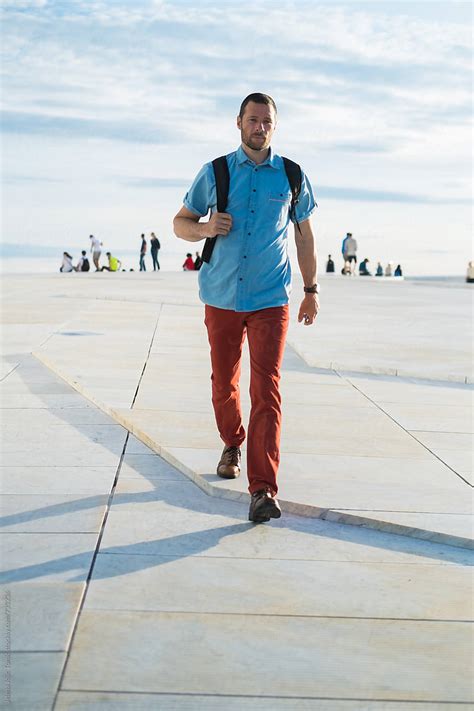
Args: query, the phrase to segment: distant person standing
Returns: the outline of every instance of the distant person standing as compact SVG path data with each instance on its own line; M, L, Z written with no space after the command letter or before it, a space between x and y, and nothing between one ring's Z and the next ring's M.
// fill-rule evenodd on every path
M393 262L388 262L388 263L385 269L385 276L387 277L391 277L393 276L392 263Z
M397 277L402 277L402 269L400 264L398 264L394 272L394 276Z
M375 276L379 277L383 276L383 267L381 263L382 262L378 262L376 270Z
M154 232L151 232L150 239L150 250L152 258L153 264L153 271L160 270L160 265L158 259L158 253L161 246L159 241Z
M195 270L194 263L191 253L187 253L186 258L182 266L183 270L186 271L191 271Z
M357 262L357 241L353 238L352 233L347 233L342 243L342 252L345 266L348 265L350 269L350 273L354 275Z
M195 255L194 266L194 270L200 270L201 267L203 262L199 252L196 252Z
M326 266L326 273L334 273L335 271L335 265L333 260L332 259L331 254L329 254Z
M92 235L90 235L91 245L91 250L93 262L96 268L96 272L100 270L99 264L99 260L101 255L101 250L102 242Z
M466 277L466 282L469 283L474 283L474 261L469 261L468 266Z
M75 268L76 272L88 272L90 269L90 264L88 259L86 255L86 251L82 249L81 256Z
M66 273L74 271L74 268L72 262L73 257L67 252L65 252L67 251L63 252L63 258L62 263L60 267L60 272L62 272Z
M142 232L141 237L140 257L139 260L139 271L146 271L145 258L146 253L147 249L147 243L145 237L145 236Z

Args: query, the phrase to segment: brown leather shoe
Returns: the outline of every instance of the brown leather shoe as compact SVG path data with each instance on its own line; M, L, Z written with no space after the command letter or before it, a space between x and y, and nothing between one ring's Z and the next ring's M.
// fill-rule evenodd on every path
M224 447L217 469L217 475L226 479L236 479L240 474L241 452L239 447L235 446L230 446L228 447Z
M252 494L249 512L249 520L258 523L268 522L272 518L281 518L281 510L277 500L274 498L269 490L263 489Z

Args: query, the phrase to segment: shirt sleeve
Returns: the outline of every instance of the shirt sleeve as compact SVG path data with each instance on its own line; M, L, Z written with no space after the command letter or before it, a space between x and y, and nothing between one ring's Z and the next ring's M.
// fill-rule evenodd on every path
M318 206L315 200L311 184L306 176L302 171L302 180L301 189L298 202L295 208L295 217L291 219L293 223L297 222L300 223L305 221L312 215Z
M183 201L184 206L196 215L203 216L207 214L210 208L215 207L216 201L216 196L214 172L212 168L212 164L208 163L202 167L189 190L186 194Z

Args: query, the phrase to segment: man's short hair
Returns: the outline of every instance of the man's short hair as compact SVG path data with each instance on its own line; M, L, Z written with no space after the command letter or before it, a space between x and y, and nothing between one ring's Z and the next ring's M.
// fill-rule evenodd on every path
M240 107L239 116L242 120L247 104L250 102L272 106L276 115L277 111L277 108L273 98L268 95L261 93L256 92L249 95L244 99Z

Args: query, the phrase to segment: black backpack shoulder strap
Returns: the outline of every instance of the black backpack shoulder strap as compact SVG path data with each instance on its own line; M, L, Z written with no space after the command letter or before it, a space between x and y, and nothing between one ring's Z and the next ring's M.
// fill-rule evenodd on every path
M285 170L290 186L292 197L290 208L290 217L295 219L296 224L300 232L301 232L298 221L296 220L295 213L302 185L302 174L301 167L295 162L286 157L282 157Z
M216 185L217 207L217 212L225 212L227 206L230 182L230 177L226 155L217 158L212 161ZM201 256L202 260L207 263L210 261L217 237L207 238Z

